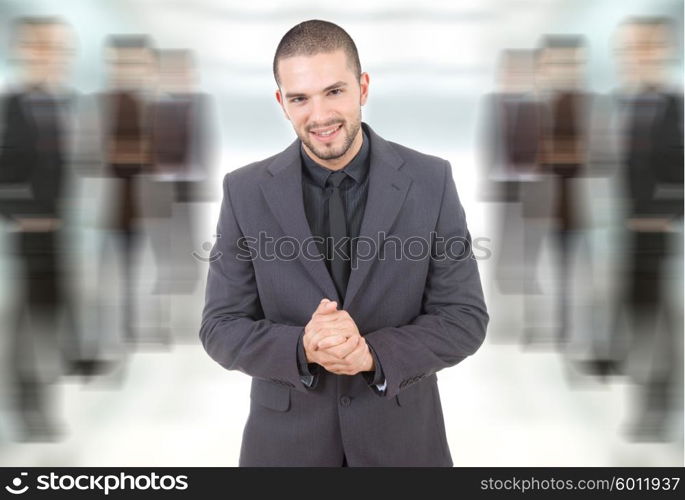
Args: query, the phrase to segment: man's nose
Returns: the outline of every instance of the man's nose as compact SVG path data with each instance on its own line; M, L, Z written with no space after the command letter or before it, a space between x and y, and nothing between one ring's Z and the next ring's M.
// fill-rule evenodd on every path
M325 126L331 118L331 110L329 105L322 98L317 96L311 100L312 104L310 118L310 122L318 126Z

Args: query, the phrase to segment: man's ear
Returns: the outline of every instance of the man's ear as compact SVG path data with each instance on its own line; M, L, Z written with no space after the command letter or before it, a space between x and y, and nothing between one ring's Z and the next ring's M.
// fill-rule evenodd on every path
M275 92L275 96L277 101L281 107L283 111L286 118L290 121L290 119L285 108L283 100L283 97L280 91L280 88L277 88Z
M360 76L359 82L360 88L360 105L363 106L365 105L368 98L369 88L369 80L370 82L369 73L363 72Z

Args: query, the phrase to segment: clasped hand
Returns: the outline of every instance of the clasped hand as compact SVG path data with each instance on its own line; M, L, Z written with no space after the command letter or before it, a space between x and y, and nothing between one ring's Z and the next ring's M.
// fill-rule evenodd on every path
M323 298L305 328L303 339L303 345L308 362L319 364L330 372L341 375L353 375L365 371L371 371L375 369L372 355L364 338L360 333L355 322L345 310L337 310L337 303Z

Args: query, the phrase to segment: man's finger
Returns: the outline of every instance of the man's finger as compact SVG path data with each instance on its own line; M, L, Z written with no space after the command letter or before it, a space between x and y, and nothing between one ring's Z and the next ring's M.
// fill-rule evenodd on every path
M343 336L347 338L351 335L344 329L327 326L327 327L315 330L313 334L309 339L308 345L314 348L314 350L318 350L318 346L319 342L328 337L335 336Z
M365 340L360 336L356 336L351 338L343 345L323 351L321 353L331 354L336 357L322 366L329 371L339 374L354 374L358 372L358 368L361 364L366 346Z
M334 322L338 322L343 321L347 318L341 314L341 311L336 310L332 312L319 313L311 320L319 324L328 324Z
M333 356L326 351L317 351L315 355L315 362L322 366L328 370L327 366L336 365L340 364L341 360Z
M331 335L320 340L316 347L319 350L325 350L337 346L346 342L348 338L343 335Z
M363 355L367 348L366 342L364 338L360 336L359 341L355 348L344 357L345 361L353 363L358 358Z
M312 316L313 317L320 315L324 315L333 312L337 310L337 302L328 300L329 299L323 299L317 307Z
M327 352L337 358L341 361L358 347L358 343L361 337L359 336L353 336L348 339L342 344L326 349Z

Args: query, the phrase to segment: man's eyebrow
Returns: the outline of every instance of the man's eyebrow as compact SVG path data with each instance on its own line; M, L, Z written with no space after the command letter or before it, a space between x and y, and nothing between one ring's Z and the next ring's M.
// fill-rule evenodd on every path
M326 87L323 91L324 92L326 92L336 88L347 86L347 83L343 81L339 81L335 83Z
M327 92L335 88L338 88L347 86L347 83L343 81L339 81L332 84L323 89L323 92ZM302 93L286 93L285 96L286 99L289 99L297 97L306 97L306 94Z

